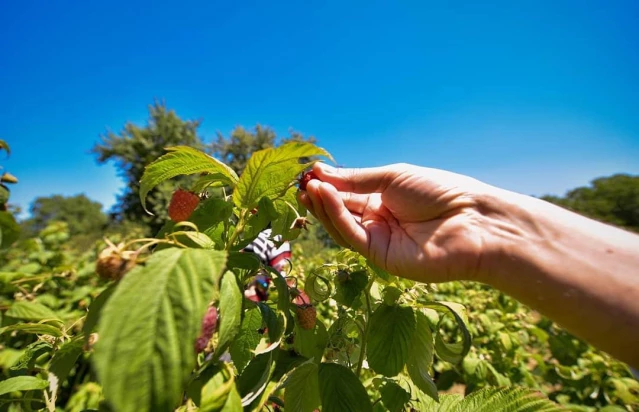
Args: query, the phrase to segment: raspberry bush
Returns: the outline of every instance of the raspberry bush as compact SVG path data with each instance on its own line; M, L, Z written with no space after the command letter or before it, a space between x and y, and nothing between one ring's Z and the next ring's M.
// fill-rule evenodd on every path
M468 314L465 307L476 308L478 300L458 299L461 287L452 292L392 276L355 252L341 249L311 264L302 255L283 273L262 265L258 258L241 250L270 224L273 234L292 241L307 229L307 213L295 196L313 176L303 173L319 158L332 159L328 152L307 142L294 142L254 153L241 177L220 161L190 147L170 147L165 155L148 165L139 186L142 206L151 188L180 175L199 176L191 188L177 190L168 208L171 219L154 238L124 239L108 243L91 256L74 256L75 268L61 246L65 240L63 226L47 227L25 252L14 251L0 276L3 293L3 309L1 366L5 372L0 383L0 410L58 410L61 404L68 410L161 411L238 411L242 410L331 411L475 410L479 404L486 410L560 410L556 404L541 396L538 388L508 387L510 383L525 384L535 376L516 379L508 363L527 362L520 350L527 345L510 327L497 327L492 312ZM632 384L618 372L605 385L616 385L610 394L632 403ZM447 375L451 383L464 383L475 392L466 397L439 392ZM471 335L502 345L487 353L472 343ZM480 374L494 376L494 386L485 388ZM483 361L491 354L500 358L493 368ZM249 298L244 292L248 287L257 292ZM544 335L531 326L528 332ZM509 383L498 376L511 376Z

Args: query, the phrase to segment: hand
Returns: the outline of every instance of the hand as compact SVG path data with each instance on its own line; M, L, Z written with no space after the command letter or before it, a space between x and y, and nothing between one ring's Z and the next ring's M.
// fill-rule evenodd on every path
M440 282L452 280L475 279L486 271L485 257L496 248L491 242L485 214L492 212L482 196L496 189L471 178L440 170L400 164L376 168L356 169L337 169L317 162L313 170L320 180L310 180L305 191L300 192L300 200L323 225L336 242L344 247L350 247L370 259L377 265L396 275L426 282Z

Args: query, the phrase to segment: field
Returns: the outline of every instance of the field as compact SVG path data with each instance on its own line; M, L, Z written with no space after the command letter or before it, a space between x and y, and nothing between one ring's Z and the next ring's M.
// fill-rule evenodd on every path
M356 253L331 244L297 199L297 180L312 158L331 155L312 143L297 141L253 153L240 177L230 166L192 147L178 146L146 164L136 195L141 206L146 208L147 194L165 184L175 191L174 179L189 174L193 192L208 194L195 200L196 209L178 224L165 216L152 237L135 225L120 225L93 238L72 233L68 222L50 221L38 231L18 238L16 224L9 211L3 211L0 263L0 411L110 411L234 411L239 410L338 411L514 410L629 411L639 409L639 384L628 367L573 336L543 316L487 285L469 282L421 284L393 276ZM241 250L270 224L274 233L291 242L294 256L284 274L276 271ZM259 299L245 299L245 289L262 287Z

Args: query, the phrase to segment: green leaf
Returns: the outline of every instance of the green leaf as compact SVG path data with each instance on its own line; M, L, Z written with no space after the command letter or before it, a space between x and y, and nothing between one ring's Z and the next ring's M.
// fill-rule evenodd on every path
M26 350L24 352L17 361L10 369L15 370L32 369L34 366L37 359L41 356L47 353L52 351L53 347L50 343L43 341L39 340L34 342L27 346Z
M20 226L16 221L12 214L6 211L0 211L0 249L8 248L10 246L18 239L21 230Z
M409 354L406 365L408 374L418 388L423 392L434 399L438 401L438 391L436 386L429 374L429 370L433 362L433 353L434 349L433 338L428 319L426 315L420 311L415 311L416 321L415 332L409 346Z
M398 305L391 306L381 303L369 319L369 333L367 341L367 360L370 367L376 372L389 377L395 376L404 368L409 354L409 346L412 340L416 325L416 317L412 308Z
M103 307L107 301L116 289L117 284L112 284L100 293L98 297L93 300L89 306L88 313L85 319L83 327L83 332L85 336L85 340L88 341L89 335L93 332L97 325L99 321Z
M429 302L425 306L447 314L452 314L461 332L461 342L446 343L443 339L441 333L437 333L435 337L435 352L439 358L449 363L456 364L462 361L470 349L471 343L471 336L467 326L467 319L463 305L450 302ZM439 322L440 324L446 317L441 315Z
M545 397L539 392L532 389L515 387L499 388L490 387L472 393L460 402L459 407L459 411L470 411L485 412L498 411L527 412L542 411L546 412L563 411L565 410Z
M9 146L5 140L0 139L0 150L6 150L8 156L9 154L10 156L11 152L10 147Z
M272 223L272 232L273 236L281 235L283 241L290 241L296 239L301 232L301 229L291 227L298 216L303 217L307 217L307 209L298 201L297 194L298 191L296 187L290 187L283 196L274 200L273 204L277 217Z
M274 371L275 363L273 360L273 352L268 352L257 356L251 360L240 376L238 382L238 389L241 396L242 406L246 406L250 404L264 392Z
M244 247L252 242L259 234L262 231L267 227L269 223L277 218L277 213L274 208L273 202L269 198L265 197L258 202L257 211L255 214L251 214L247 220L242 235L243 239L239 247Z
M264 196L273 199L281 196L301 172L307 168L309 164L301 164L299 160L306 157L317 156L331 157L325 150L307 142L290 142L276 148L270 148L254 152L244 170L233 195L233 199L236 206L242 208L253 209Z
M234 171L223 163L216 159L196 149L185 146L167 147L166 149L169 153L162 156L152 163L147 166L140 182L140 189L139 194L142 205L146 211L146 197L149 191L162 182L180 175L188 175L204 173L212 174L221 182L225 185L233 187L238 181L238 177Z
M10 393L18 391L39 390L44 389L48 387L48 382L39 378L31 376L17 376L0 382L0 396Z
M328 333L326 328L320 320L316 320L315 328L311 330L304 329L295 323L294 348L297 353L310 359L313 358L316 363L321 363L324 351L324 350L328 341Z
M100 339L95 346L94 363L107 400L119 411L171 410L179 404L184 386L195 364L196 359L194 345L201 328L201 321L225 265L226 256L223 252L197 249L184 249L173 248L155 252L144 265L136 266L120 282L116 290L104 307L98 328Z
M333 298L339 303L346 306L351 307L355 301L365 289L368 282L368 276L366 271L356 271L351 273L350 273L346 279L342 281L336 281L336 292Z
M75 364L78 358L83 351L84 340L84 336L79 335L64 343L55 353L54 353L49 366L49 372L53 373L58 378L59 382L64 382Z
M254 349L258 346L262 336L258 331L262 326L262 316L259 308L250 308L245 314L240 327L240 331L237 336L232 342L230 348L231 359L240 374L252 358Z
M216 412L225 411L242 410L240 399L235 387L235 380L233 375L229 369L227 368L218 371L202 388L201 395L200 412ZM238 401L233 405L234 401L229 399L233 390ZM237 409L233 409L234 405Z
M222 278L220 289L220 298L219 311L220 315L219 330L219 338L217 347L215 351L218 355L225 351L236 336L240 330L242 311L242 307L243 295L236 278L233 272L227 271Z
M365 412L372 411L372 405L365 388L355 374L349 369L342 365L331 363L323 363L319 365L319 374L320 396L323 411L358 412Z
M317 364L312 362L306 362L293 370L288 376L284 384L285 386L284 400L287 410L302 412L313 412L320 404L319 377L319 369Z
M407 392L400 386L396 383L391 381L386 381L380 389L381 398L384 405L390 412L399 412L404 411L404 406L409 402L410 398L410 394Z
M257 304L262 314L262 317L268 330L269 344L260 345L256 350L256 354L264 353L278 348L286 329L286 318L283 312L275 311L265 304L261 302Z
M6 312L6 316L18 319L30 321L56 321L61 322L58 316L49 308L39 303L26 301L18 301L13 304L10 309Z
M18 324L14 324L0 329L0 334L13 331L19 331L39 335L48 335L56 337L64 336L60 326L56 326L48 324L30 323L20 323Z

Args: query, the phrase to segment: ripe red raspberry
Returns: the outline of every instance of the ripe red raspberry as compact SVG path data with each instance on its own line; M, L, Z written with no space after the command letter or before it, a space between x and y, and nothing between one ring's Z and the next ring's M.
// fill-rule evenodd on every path
M300 327L306 330L310 330L314 329L316 321L317 314L316 309L312 304L307 304L303 305L299 305L295 308L298 324Z
M315 179L319 179L313 171L309 171L309 172L304 173L299 180L299 189L302 190L306 190L306 187L309 181Z
M218 318L218 313L216 307L209 307L205 315L202 320L201 335L196 339L195 347L196 353L202 352L207 346L209 342L216 330Z
M189 191L179 189L174 192L170 202L168 210L169 216L174 222L179 222L187 220L191 215L198 205L200 200L198 195Z

